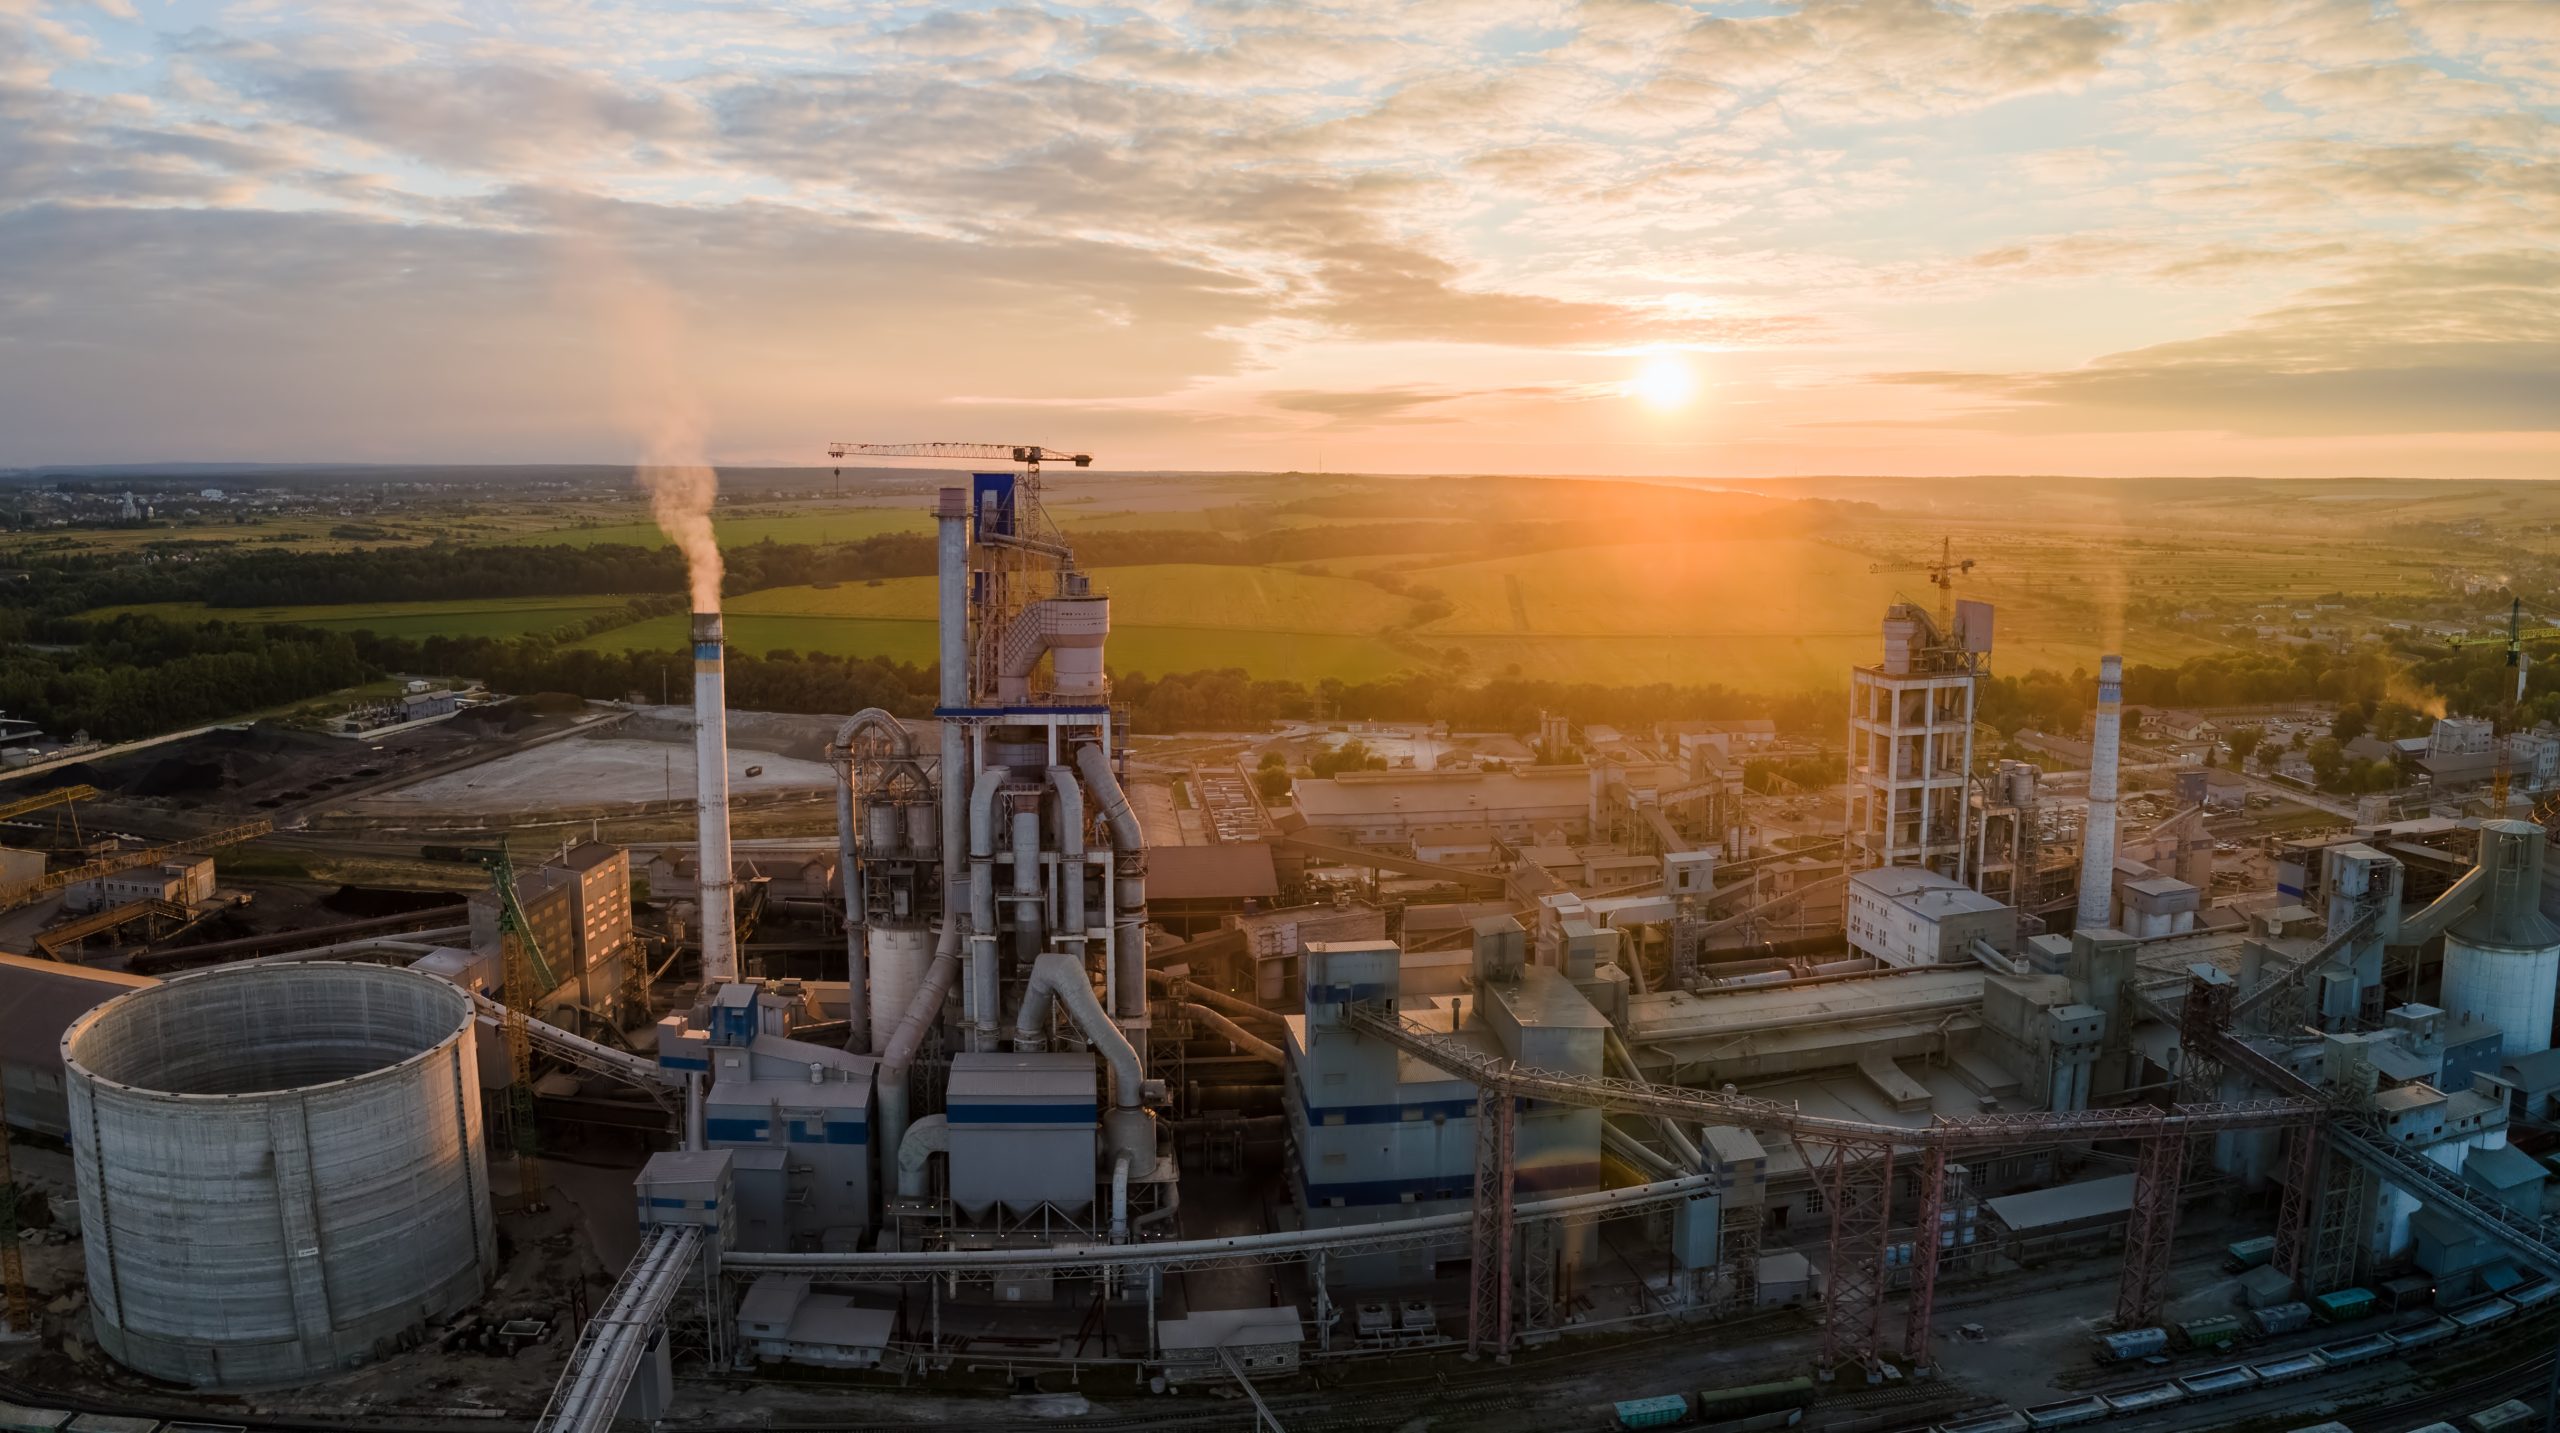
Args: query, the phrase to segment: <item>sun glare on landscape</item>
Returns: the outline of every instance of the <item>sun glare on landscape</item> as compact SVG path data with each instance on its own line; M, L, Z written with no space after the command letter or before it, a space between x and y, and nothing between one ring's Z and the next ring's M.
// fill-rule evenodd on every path
M1671 411L1688 407L1696 396L1698 387L1697 376L1684 357L1666 353L1650 356L1628 382L1626 391L1649 407L1659 411Z

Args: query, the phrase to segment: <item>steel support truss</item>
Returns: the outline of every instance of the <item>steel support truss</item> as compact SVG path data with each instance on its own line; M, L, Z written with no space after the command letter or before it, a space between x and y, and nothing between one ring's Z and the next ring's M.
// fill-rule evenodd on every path
M1952 1231L1947 1225L1948 1152L1934 1146L1923 1153L1920 1174L1919 1204L1914 1223L1911 1264L1912 1278L1904 1347L1905 1357L1917 1372L1934 1368L1931 1337L1936 1282L1942 1257L1952 1243Z
M1515 1101L1505 1088L1490 1081L1480 1088L1476 1119L1477 1151L1471 1229L1469 1357L1509 1361L1511 1330L1513 1215L1515 1167Z
M2165 1132L2144 1137L2140 1142L2115 1310L2116 1327L2126 1330L2156 1323L2165 1304L2189 1138L2186 1134Z
M1852 1365L1870 1373L1875 1369L1885 1293L1888 1239L1891 1228L1893 1146L1838 1143L1828 1146L1828 1157L1816 1174L1826 1198L1830 1223L1820 1366L1825 1379L1835 1378L1843 1367Z

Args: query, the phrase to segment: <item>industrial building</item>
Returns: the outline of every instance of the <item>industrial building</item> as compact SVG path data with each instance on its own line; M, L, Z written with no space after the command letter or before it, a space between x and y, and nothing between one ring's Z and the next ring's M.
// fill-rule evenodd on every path
M2099 665L2085 779L1976 751L1976 687L1993 659L1988 606L1892 607L1880 660L1851 672L1844 821L1767 838L1731 761L1776 739L1743 723L1600 735L1550 714L1539 744L1583 759L1500 772L1373 772L1297 780L1289 821L1231 822L1189 846L1151 839L1129 794L1137 758L1104 674L1111 601L1043 510L1035 463L935 494L940 685L930 723L864 710L834 737L835 847L748 859L730 838L723 618L693 613L697 840L683 868L642 860L672 926L668 1009L633 915L633 857L596 842L499 874L460 928L274 953L170 981L0 961L0 1042L13 1118L73 1147L96 1343L128 1370L205 1390L313 1383L410 1349L497 1284L502 1223L542 1193L541 1128L607 1107L623 1121L637 1248L568 1350L540 1427L595 1430L664 1413L714 1376L788 1363L790 1381L857 1388L1117 1367L1138 1387L1281 1381L1333 1358L1461 1349L1497 1361L1528 1343L1809 1304L1808 1361L1832 1384L1898 1383L1967 1356L1932 1327L1941 1281L1995 1282L2044 1259L2121 1253L2113 1327L2157 1327L2175 1295L2177 1225L2200 1190L2271 1240L2276 1302L2421 1275L2448 1289L2560 1277L2540 1165L2511 1141L2559 1105L2560 928L2543 915L2544 828L2495 818L2292 837L2271 890L2221 891L2204 781L2127 790L2120 661ZM742 931L777 902L826 907L813 965L757 964Z

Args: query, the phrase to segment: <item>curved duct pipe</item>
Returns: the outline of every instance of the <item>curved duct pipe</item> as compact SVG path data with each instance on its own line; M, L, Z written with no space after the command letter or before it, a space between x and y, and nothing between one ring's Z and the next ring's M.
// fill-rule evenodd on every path
M844 906L851 1011L845 1048L856 1053L869 1052L867 934L864 926L863 893L858 887L855 842L857 814L853 759L854 741L864 730L888 731L900 757L911 762L915 754L912 734L892 715L874 706L857 713L841 727L829 752L837 767L839 885Z
M1083 792L1072 769L1061 765L1048 768L1048 777L1057 798L1060 858L1059 876L1062 887L1064 933L1080 940L1086 933L1085 880L1085 822Z
M1161 970L1149 969L1146 976L1151 985L1164 987L1172 998L1201 1003L1240 1018L1265 1020L1275 1024L1283 1024L1283 1016L1233 994L1208 988Z
M1077 745L1076 768L1095 795L1109 824L1115 849L1131 854L1144 848L1144 839L1138 820L1099 745L1089 742Z
M1285 1066L1285 1058L1278 1047L1246 1031L1243 1027L1216 1010L1198 1003L1182 1002L1180 1007L1186 1014L1224 1036L1241 1052L1276 1066Z
M908 1199L923 1198L929 1191L929 1160L935 1153L949 1154L949 1133L946 1115L934 1114L915 1121L901 1137L897 1149L897 1189L899 1197Z
M877 1121L882 1149L900 1149L908 1126L909 1072L928 1030L937 1019L959 969L959 913L946 909L935 954L915 994L883 1048L877 1076Z
M1036 1051L1045 1048L1047 1020L1053 1000L1064 1008L1071 1022L1112 1067L1112 1103L1122 1109L1136 1110L1143 1099L1143 1079L1139 1059L1132 1042L1103 1009L1079 958L1063 952L1043 952L1034 961L1016 1021L1014 1045L1017 1050Z
M996 1017L997 922L993 868L995 803L1007 774L1004 767L989 767L979 772L972 791L968 814L971 909L970 973L967 988L969 1013L974 1028L972 1049L992 1049Z
M1113 983L1121 1018L1138 1018L1145 1008L1145 886L1140 867L1145 843L1140 824L1098 743L1083 743L1076 748L1075 764L1108 824L1115 857L1116 926L1112 945Z
M1128 1215L1128 1192L1131 1157L1126 1150L1116 1156L1113 1164L1109 1232L1110 1241L1116 1244L1126 1242L1129 1230Z

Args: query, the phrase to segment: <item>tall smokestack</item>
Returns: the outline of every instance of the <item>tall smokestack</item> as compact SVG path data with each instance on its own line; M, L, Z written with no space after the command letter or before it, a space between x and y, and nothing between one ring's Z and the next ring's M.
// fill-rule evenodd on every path
M698 827L702 933L702 979L706 987L737 978L734 920L734 878L727 802L723 626L718 612L696 612L692 617L698 792Z
M2076 923L2080 929L2106 928L2112 919L2112 891L2116 845L2116 807L2120 745L2122 657L2109 655L2102 657L2093 742Z

